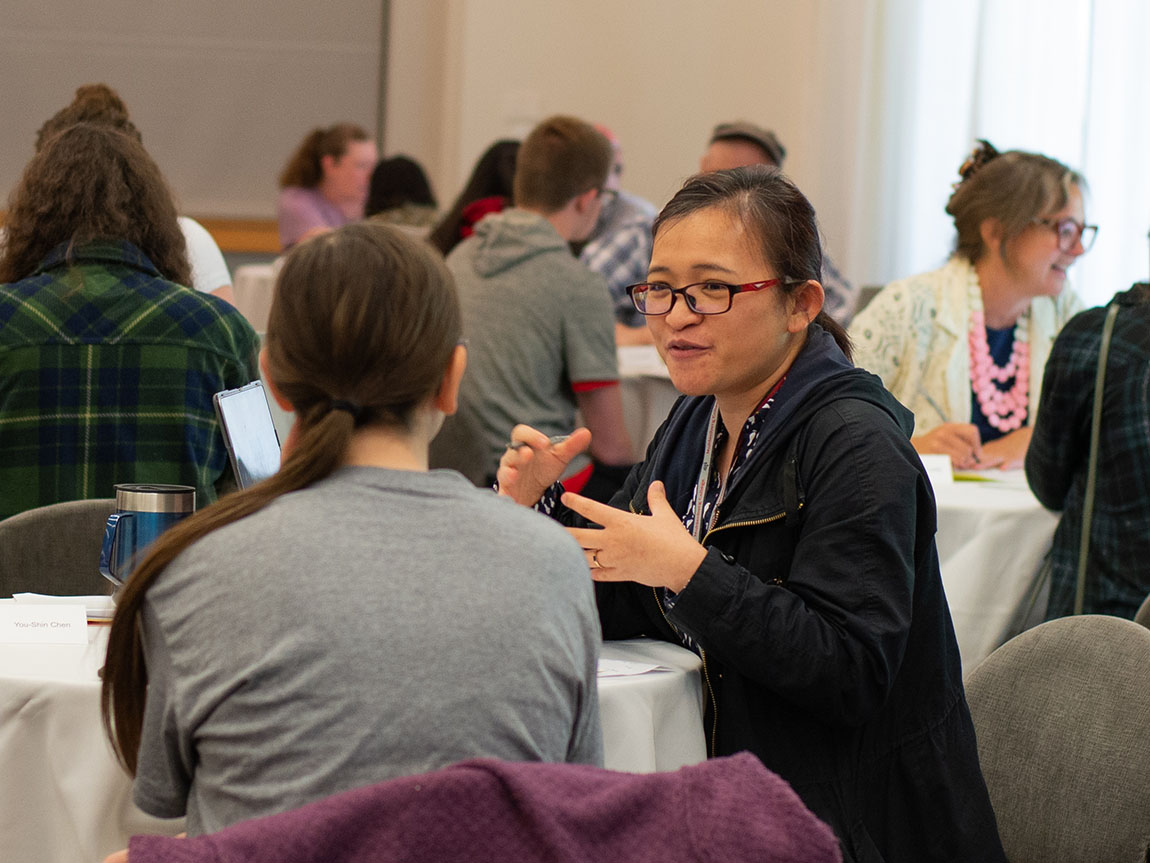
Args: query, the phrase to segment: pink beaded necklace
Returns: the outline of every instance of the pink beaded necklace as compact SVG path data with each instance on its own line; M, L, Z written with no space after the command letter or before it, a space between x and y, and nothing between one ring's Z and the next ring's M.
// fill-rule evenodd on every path
M1021 427L1027 412L1029 375L1028 313L1024 312L1016 322L1011 356L1004 367L996 366L987 343L985 319L981 293L976 274L972 272L970 292L971 317L969 336L969 348L972 388L982 412L991 426L1003 432L1009 432ZM1009 390L1001 390L995 383L1005 383L1013 377L1014 383Z

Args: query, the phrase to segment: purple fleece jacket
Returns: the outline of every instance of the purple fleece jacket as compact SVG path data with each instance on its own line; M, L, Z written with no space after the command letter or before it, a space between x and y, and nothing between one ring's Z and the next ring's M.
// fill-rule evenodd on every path
M430 773L397 779L342 793L291 811L239 823L217 833L189 839L148 836L132 837L129 863L383 863L443 863L497 861L564 863L707 861L718 863L841 863L840 849L832 831L807 809L787 784L750 754L742 753L665 773L626 774L583 765L470 760Z

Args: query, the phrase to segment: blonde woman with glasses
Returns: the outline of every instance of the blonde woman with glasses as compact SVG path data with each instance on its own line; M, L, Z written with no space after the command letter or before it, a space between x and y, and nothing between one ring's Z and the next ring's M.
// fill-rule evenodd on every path
M983 140L963 165L947 207L958 233L955 253L941 269L891 283L855 318L850 329L857 364L879 375L893 395L915 413L915 436L911 439L918 453L949 455L955 468L1021 468L1037 410L1045 363L1057 332L1083 305L1067 284L1067 269L1092 246L1097 227L1085 223L1083 192L1085 181L1077 172L1046 156L1018 151L1000 152Z

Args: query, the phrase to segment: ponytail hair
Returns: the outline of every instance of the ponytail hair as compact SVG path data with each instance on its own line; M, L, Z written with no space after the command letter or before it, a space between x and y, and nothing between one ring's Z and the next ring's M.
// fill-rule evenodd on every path
M409 429L416 410L437 392L462 331L460 308L451 275L434 251L400 231L380 224L358 222L300 244L291 251L278 277L265 343L268 376L296 411L299 438L276 475L250 488L228 495L170 528L156 541L120 591L109 637L101 694L101 709L105 730L121 763L135 775L142 731L148 676L143 650L142 613L148 589L181 552L209 533L261 510L283 494L308 487L333 473L342 463L355 429L368 424Z
M338 159L346 153L350 141L370 141L368 133L360 126L350 123L340 123L327 128L316 127L304 138L283 169L279 178L280 188L291 187L316 188L323 180L322 157L329 156Z
M726 170L695 175L689 179L664 207L654 222L652 235L657 236L662 228L700 210L715 207L725 210L742 223L756 243L764 260L772 265L780 277L794 281L779 286L787 295L807 281L822 281L822 254L817 220L814 208L798 188L777 167L758 164ZM825 311L821 310L812 322L830 333L849 360L852 355L851 342L844 328Z

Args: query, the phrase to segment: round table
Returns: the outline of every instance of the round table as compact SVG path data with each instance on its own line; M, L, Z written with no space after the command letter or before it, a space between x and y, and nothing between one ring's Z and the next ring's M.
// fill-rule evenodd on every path
M959 645L965 675L997 647L1023 627L1027 602L1057 525L1058 515L1045 509L1030 492L1020 471L1016 472L988 472L982 481L959 481L934 487L939 521L936 540L944 586ZM1045 607L1045 598L1040 596L1033 610L1040 620Z
M674 644L645 639L607 643L602 646L601 659L653 664L668 669L624 677L599 676L600 711L604 742L604 763L608 768L630 772L667 771L706 760L706 744L703 729L703 703L700 659L697 655Z
M108 626L89 625L89 645L46 645L0 644L0 840L4 845L4 859L15 861L96 861L124 846L132 833L162 833L170 836L182 831L182 821L165 821L147 816L131 803L131 780L116 761L100 722L98 669L102 666Z
M183 819L161 820L145 815L131 803L131 780L116 761L103 730L99 714L99 669L103 663L108 626L88 625L88 645L33 645L0 643L0 839L4 860L70 863L99 860L124 846L133 833L175 834L183 830ZM603 645L605 659L660 666L667 670L600 679L600 711L604 732L606 767L633 772L670 770L705 759L699 658L675 645L641 639Z

